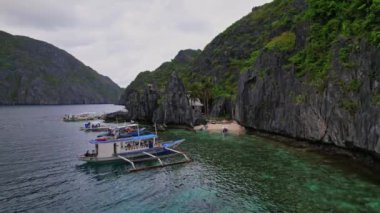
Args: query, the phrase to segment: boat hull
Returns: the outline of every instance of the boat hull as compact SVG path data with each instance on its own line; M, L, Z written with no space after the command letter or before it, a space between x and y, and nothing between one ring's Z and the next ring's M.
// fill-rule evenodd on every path
M109 130L111 128L109 127L101 127L91 128L87 128L81 127L80 129L81 131L92 132L104 132Z
M83 155L79 157L79 160L88 162L89 163L112 162L110 161L121 161L123 160L117 156L121 156L127 158L137 158L147 156L144 152L158 156L164 155L173 154L172 152L164 148L175 148L185 140L181 139L183 140L170 141L162 143L161 142L161 147L147 148L134 151L130 151L122 153L118 153L113 156L107 157L101 157L101 158L93 156L83 156Z
M156 155L170 154L170 151L167 150L161 147L156 147L158 148L155 148L140 150L134 152L118 153L117 155L110 157L104 157L100 158L96 157L92 157L80 156L79 159L83 161L90 162L102 162L117 161L121 160L122 162L122 159L117 156L121 156L127 158L136 158L146 156L148 156L142 152L144 152Z
M68 122L72 122L85 121L96 120L100 118L94 117L89 117L87 118L63 118L63 121Z

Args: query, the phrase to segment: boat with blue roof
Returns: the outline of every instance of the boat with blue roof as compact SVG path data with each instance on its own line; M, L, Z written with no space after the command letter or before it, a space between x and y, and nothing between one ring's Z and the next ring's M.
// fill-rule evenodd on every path
M153 167L159 167L188 162L190 162L190 160L185 153L173 149L185 141L185 139L181 139L163 142L159 140L157 133L152 133L144 129L140 129L137 124L133 124L126 127L119 128L115 128L112 133L107 136L101 136L88 142L95 147L92 153L87 152L79 157L80 160L92 163L115 161L122 160L130 164L132 168L130 171L136 171L148 168L136 168L135 162L156 161L160 164ZM168 164L163 163L161 159L174 155L181 155L185 160ZM121 134L121 129L125 130L127 128L135 129L135 132L130 132L129 136Z

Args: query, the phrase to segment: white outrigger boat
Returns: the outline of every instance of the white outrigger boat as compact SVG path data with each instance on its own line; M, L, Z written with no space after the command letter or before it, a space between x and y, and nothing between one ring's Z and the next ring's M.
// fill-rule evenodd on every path
M81 132L82 131L89 132L101 132L108 131L108 130L113 128L113 127L109 125L105 125L98 122L99 123L95 123L87 122L89 123L85 123L84 126L80 127Z
M90 163L95 163L122 160L130 164L132 168L128 171L135 171L183 163L190 162L191 160L187 155L182 152L172 149L185 141L184 139L162 142L157 140L158 135L148 132L141 135L137 125L137 136L118 138L116 133L114 138L109 138L106 140L102 140L96 139L89 141L90 144L95 145L95 150L90 154L88 150L86 154L79 156L80 160ZM141 168L137 168L135 164L137 162L144 162L146 161L157 161L159 165ZM162 159L174 156L175 155L182 155L185 160L169 163L163 163Z
M96 113L92 112L84 112L86 113L74 114L65 114L63 118L63 121L69 122L78 121L83 121L94 120L101 119L103 116L103 114Z

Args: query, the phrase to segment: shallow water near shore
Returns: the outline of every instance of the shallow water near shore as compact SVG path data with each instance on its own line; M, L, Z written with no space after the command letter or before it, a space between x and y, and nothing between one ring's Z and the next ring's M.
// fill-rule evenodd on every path
M85 164L76 157L92 147L86 142L98 134L80 132L79 128L84 122L65 123L61 119L65 113L96 112L113 112L122 107L111 105L77 105L75 106L14 106L0 107L0 212L21 212L25 211L40 212L54 210L61 212L284 212L380 212L380 185L376 178L379 174L374 174L347 158L327 156L291 147L275 141L253 135L233 136L200 132L196 133L183 130L170 130L159 134L164 139L186 138L186 142L177 149L184 151L193 159L191 163L133 173L127 173L129 167L124 162L97 165Z

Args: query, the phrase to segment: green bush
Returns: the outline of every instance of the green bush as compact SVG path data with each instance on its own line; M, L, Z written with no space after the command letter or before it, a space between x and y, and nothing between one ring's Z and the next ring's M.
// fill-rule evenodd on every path
M270 42L266 44L265 48L271 50L289 51L293 50L295 46L296 36L293 32L285 32L278 36L273 38Z
M341 48L339 51L339 57L340 59L343 63L347 63L349 58L350 50L349 48L345 47L346 48Z
M348 90L351 92L359 92L360 89L362 85L362 82L356 79L355 79L351 81L350 81L348 86Z
M372 96L372 104L376 106L380 104L380 95L378 94L376 94Z
M342 90L344 93L353 92L359 92L362 85L362 82L356 79L354 79L347 83L345 81L341 80L339 81L339 85Z
M306 96L304 95L298 95L294 97L294 101L296 104L300 104L305 103L306 99Z
M355 114L357 111L359 107L358 103L352 100L348 99L345 99L341 101L340 106L342 108L349 112L351 114Z
M230 63L231 66L234 67L238 68L240 71L240 73L244 73L245 72L256 63L256 61L259 56L261 52L260 50L255 50L250 54L249 58L245 59L239 59L241 60L236 59L232 59Z

